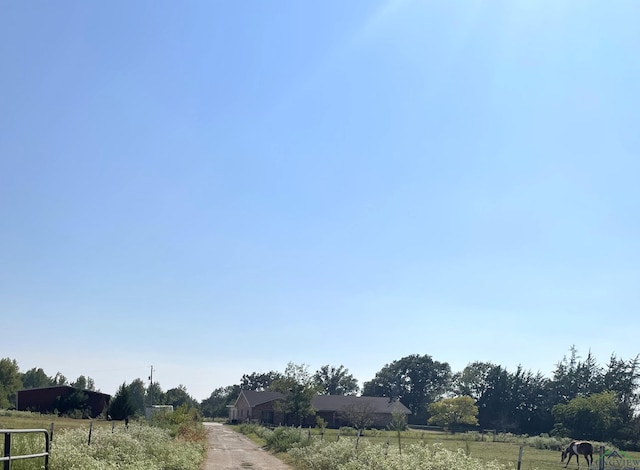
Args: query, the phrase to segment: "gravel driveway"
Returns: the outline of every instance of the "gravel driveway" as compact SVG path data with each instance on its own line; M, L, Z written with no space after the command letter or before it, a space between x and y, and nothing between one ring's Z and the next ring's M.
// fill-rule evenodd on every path
M290 467L260 448L245 436L232 431L218 423L204 423L208 432L208 453L201 470L227 470L236 469L292 470Z

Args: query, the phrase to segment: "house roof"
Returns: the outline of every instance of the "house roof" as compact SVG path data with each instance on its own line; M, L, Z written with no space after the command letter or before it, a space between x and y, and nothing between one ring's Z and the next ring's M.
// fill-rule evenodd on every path
M319 395L313 398L312 403L313 408L317 411L329 411L342 412L353 406L366 406L368 410L374 413L394 413L411 414L410 410L400 402L386 397L356 396L326 395ZM285 398L285 395L279 392L271 391L258 391L242 390L236 401L236 406L240 399L244 398L250 407L254 407L258 405Z
M394 413L411 414L411 411L404 405L396 400L392 400L387 397L354 396L324 395L320 395L313 398L312 403L313 408L317 411L344 411L350 407L357 406L365 406L374 413Z
M279 399L284 399L284 395L282 393L273 391L259 391L241 390L240 394L236 402L242 397L244 396L250 407L253 407L265 403Z
M25 393L29 394L44 390L51 390L55 389L62 390L80 390L87 393L97 395L103 395L111 398L111 395L101 392L92 390L84 389L76 389L75 387L68 385L55 385L53 386L26 388L18 390L17 393Z

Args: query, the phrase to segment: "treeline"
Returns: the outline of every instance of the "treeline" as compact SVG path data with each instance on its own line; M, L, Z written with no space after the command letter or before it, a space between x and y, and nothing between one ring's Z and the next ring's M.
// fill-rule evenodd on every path
M96 391L94 380L81 374L75 381L69 381L62 373L58 372L53 376L48 376L42 368L33 368L23 373L20 370L16 359L4 358L0 360L0 409L13 407L16 402L16 392L21 389L46 387L60 385L68 385L80 390L85 390Z
M123 383L112 400L113 404L123 403L125 415L143 415L147 404L166 404L195 408L205 417L228 417L227 405L233 404L241 390L277 390L292 396L290 413L298 417L314 412L309 405L310 397L315 394L383 396L399 400L411 410L409 424L427 424L431 418L429 405L446 398L471 397L477 409L477 427L518 434L537 435L543 433L612 442L627 450L640 449L640 417L636 412L640 403L639 376L639 357L627 360L612 355L606 365L600 365L590 352L583 360L575 348L557 363L550 377L518 367L514 372L492 362L471 362L460 372L453 372L448 363L436 361L429 355L410 355L384 365L372 379L360 385L344 366L323 366L313 374L303 365L289 364L285 371L254 372L243 375L238 384L218 388L200 403L188 394L184 385L164 391L157 382L147 387L139 378L129 384ZM20 388L67 384L66 378L59 373L49 378L40 368L20 373L15 360L0 359L0 408L11 407L15 402L15 392ZM81 376L70 385L91 389L94 385L92 379ZM119 413L113 406L111 412Z
M7 409L15 407L17 391L23 389L68 385L75 388L79 391L67 397L57 399L56 408L58 414L73 417L85 417L87 414L86 395L80 392L85 390L97 391L94 380L90 377L81 375L75 380L69 381L62 373L58 372L52 376L48 376L42 368L33 368L25 372L21 372L16 359L4 358L0 360L0 409ZM109 409L104 413L112 415L116 419L123 419L127 417L144 416L146 406L152 404L169 404L177 408L183 405L190 409L194 408L199 409L200 405L197 400L190 396L183 385L163 391L159 383L153 383L147 387L141 379L135 379L129 384L123 383L113 397Z
M136 379L129 384L123 383L112 398L109 408L109 416L114 419L125 419L131 417L139 417L144 416L146 407L150 405L171 405L176 409L183 406L186 410L192 410L199 411L200 405L187 391L186 387L182 385L168 390L164 392L159 383L155 382L147 387L141 379Z
M413 412L409 417L409 424L427 424L431 418L429 405L443 399L457 397L471 397L477 407L477 422L479 428L529 435L547 434L612 442L624 449L640 450L640 417L636 412L640 403L639 376L639 357L625 360L612 355L606 365L600 365L590 352L582 359L575 348L571 348L569 355L558 362L550 377L519 367L512 372L501 366L490 362L471 362L460 372L453 372L448 363L436 361L428 355L410 355L387 364L360 388L351 374L342 365L338 368L324 366L314 374L302 380L292 380L291 363L284 374L276 371L245 374L239 384L216 389L201 405L202 413L207 416L226 416L228 405L233 403L240 390L292 390L291 381L307 386L318 393L382 396L399 400ZM284 377L287 388L282 388Z

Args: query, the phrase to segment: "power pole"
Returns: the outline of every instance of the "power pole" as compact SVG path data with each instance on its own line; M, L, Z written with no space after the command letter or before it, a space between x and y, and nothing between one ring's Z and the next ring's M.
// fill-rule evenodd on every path
M150 366L150 374L149 379L150 383L149 390L149 405L152 406L153 404L153 365Z

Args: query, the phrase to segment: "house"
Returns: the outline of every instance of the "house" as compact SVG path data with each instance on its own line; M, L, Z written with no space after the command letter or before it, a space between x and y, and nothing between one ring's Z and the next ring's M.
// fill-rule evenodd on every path
M257 391L241 390L241 391L234 405L229 408L229 420L232 422L237 422L254 421L266 424L279 424L285 422L284 412L278 410L276 403L279 401L284 401L285 396L281 392L267 391Z
M391 423L394 413L399 413L406 416L412 412L399 401L385 397L322 395L313 397L312 406L316 411L316 416L322 417L330 428L351 425L361 425L365 424L369 427L385 427ZM285 395L279 392L267 391L254 391L242 390L234 405L229 405L229 421L234 422L244 422L248 421L266 424L291 424L277 402L285 401ZM315 416L307 419L303 424L307 426L316 424Z
M312 405L316 412L316 416L322 417L326 422L328 427L338 427L352 425L379 428L384 428L391 424L394 414L403 414L406 420L411 411L398 400L393 400L387 397L356 396L320 395L313 398Z
M23 389L17 391L16 409L22 411L30 411L44 413L65 412L67 407L70 410L79 404L88 410L89 415L93 418L97 417L108 407L111 397L110 395L99 392L87 390L80 390L68 385L53 386L37 388ZM77 392L79 392L84 396L78 397ZM82 403L78 402L79 397Z

